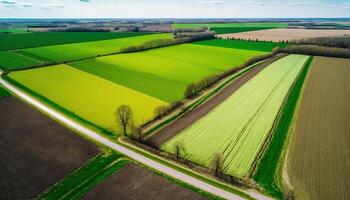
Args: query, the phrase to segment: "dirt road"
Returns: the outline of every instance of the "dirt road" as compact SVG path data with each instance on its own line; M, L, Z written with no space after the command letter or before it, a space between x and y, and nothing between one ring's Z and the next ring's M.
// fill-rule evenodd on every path
M209 100L192 111L188 113L179 119L178 119L169 125L159 131L147 139L147 143L152 146L158 148L163 144L175 136L183 130L188 127L197 120L205 115L213 109L219 104L225 100L243 85L261 71L266 67L275 61L285 56L285 55L281 54L274 57L265 61L252 69L234 81L226 87L216 95Z

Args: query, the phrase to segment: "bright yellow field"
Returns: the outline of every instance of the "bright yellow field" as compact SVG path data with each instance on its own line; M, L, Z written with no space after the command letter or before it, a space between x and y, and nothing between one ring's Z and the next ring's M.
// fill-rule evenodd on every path
M118 127L115 117L115 112L118 107L123 104L129 105L132 109L135 122L137 124L143 123L153 117L154 113L154 109L158 106L167 104L167 103L139 92L127 88L90 74L81 71L65 65L58 65L49 67L35 69L10 73L9 77L35 92L54 102L65 109L96 125L105 129L116 131Z

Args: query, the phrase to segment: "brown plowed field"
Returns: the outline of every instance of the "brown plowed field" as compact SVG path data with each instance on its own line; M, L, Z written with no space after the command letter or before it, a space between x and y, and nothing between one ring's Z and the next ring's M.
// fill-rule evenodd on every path
M0 99L0 182L0 199L31 199L51 186L76 169L85 162L99 153L99 149L93 144L81 138L77 135L24 103L13 97L5 97Z
M246 73L226 87L216 95L206 102L198 107L159 131L147 139L147 143L153 147L158 148L167 141L168 141L197 120L205 115L222 102L226 99L248 81L266 67L275 61L285 56L281 54L268 60L263 62Z
M343 59L320 57L314 58L314 60L304 93L295 125L289 156L287 170L292 184L296 189L298 199L336 200L346 200L350 199L350 106L350 59Z
M218 35L218 37L223 38L235 38L244 39L249 40L247 39L255 40L257 39L261 41L274 41L272 42L286 41L297 40L307 38L320 37L335 36L350 35L350 30L327 30L305 29L265 29L267 30L252 31L239 33L225 34Z
M88 200L94 200L98 199L109 200L121 199L126 200L130 199L131 200L170 200L192 200L207 199L195 193L176 184L170 182L161 177L134 164L127 164L124 168L118 171L112 176L107 180L88 193L86 195L83 199Z

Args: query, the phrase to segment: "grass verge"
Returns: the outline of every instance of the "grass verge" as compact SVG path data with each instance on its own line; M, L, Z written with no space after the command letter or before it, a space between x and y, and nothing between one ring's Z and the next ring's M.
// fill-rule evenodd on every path
M0 98L3 97L10 96L10 93L0 85Z
M38 196L36 199L49 199L47 200L56 199L78 199L84 194L88 191L111 175L119 169L121 169L128 161L123 159L120 154L113 152L107 152L96 157L90 160L84 165L54 185L46 191Z
M293 116L299 97L305 79L312 61L312 57L310 57L304 66L301 73L291 91L289 95L286 103L283 110L278 123L274 131L274 135L271 142L259 163L259 164L255 173L252 178L259 183L258 184L266 190L266 192L276 198L281 199L283 198L283 193L281 190L281 186L279 182L280 175L278 175L280 164L279 164L287 136L287 135Z

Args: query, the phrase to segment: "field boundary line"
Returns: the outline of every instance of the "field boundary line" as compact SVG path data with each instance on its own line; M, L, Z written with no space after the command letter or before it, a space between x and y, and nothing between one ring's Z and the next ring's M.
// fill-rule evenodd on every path
M21 91L6 81L1 77L0 79L0 83L9 90L28 103L50 116L54 119L77 131L93 140L105 145L106 146L123 154L130 158L143 164L166 174L169 176L205 191L212 194L225 199L246 199L242 197L197 179L191 176L178 171L170 167L164 165L144 156L139 154L105 138L100 135L96 132L88 128L83 125L78 123L67 117L63 114L59 112Z

